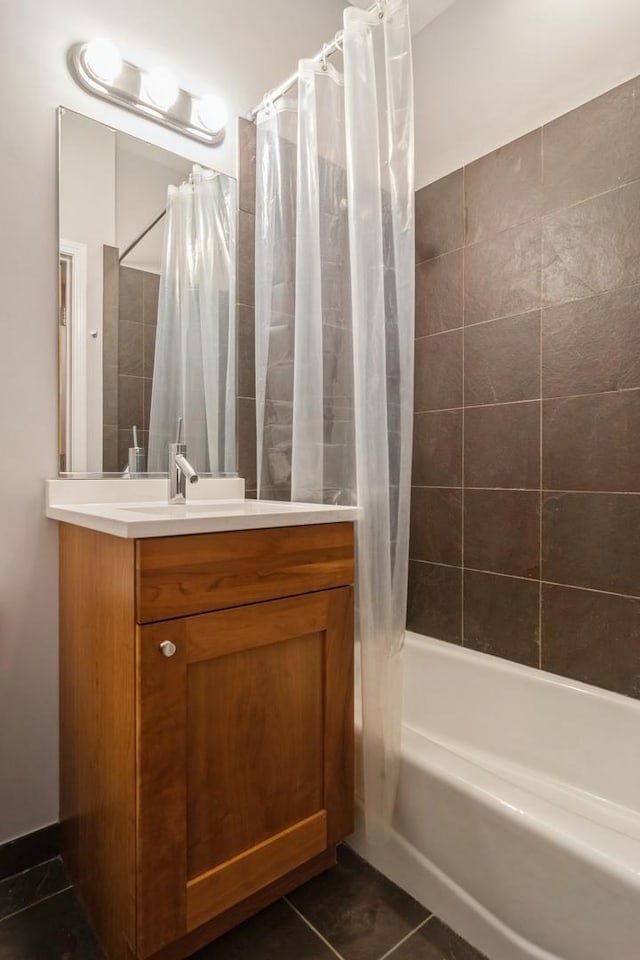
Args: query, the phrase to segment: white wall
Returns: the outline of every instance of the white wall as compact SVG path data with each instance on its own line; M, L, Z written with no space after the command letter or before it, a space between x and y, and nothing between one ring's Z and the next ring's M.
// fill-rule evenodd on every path
M0 474L0 842L57 820L57 525L43 517L44 478L56 472L57 366L56 296L57 218L56 108L61 104L228 173L235 174L235 139L232 133L219 149L203 147L83 93L69 76L65 61L67 46L78 40L106 34L120 44L125 55L141 64L156 59L175 71L181 82L195 91L212 87L228 99L232 115L245 111L294 67L299 55L313 53L340 25L341 0L196 0L188 7L165 0L132 3L126 0L60 0L56 4L35 0L2 0L0 7L0 116L0 243L1 332L0 351L0 435L3 453Z
M631 78L640 74L640 0L459 0L414 39L416 110L416 187L425 185Z
M191 172L192 164L180 157L151 148L120 133L117 139L116 245L122 254L166 208L168 186L181 184ZM164 217L134 248L124 260L123 265L160 274L165 223Z

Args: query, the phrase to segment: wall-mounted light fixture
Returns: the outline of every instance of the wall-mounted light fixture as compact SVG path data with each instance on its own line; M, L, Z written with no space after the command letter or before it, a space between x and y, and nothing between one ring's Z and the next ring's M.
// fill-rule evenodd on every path
M76 81L87 91L135 112L208 145L218 145L224 138L228 114L224 100L213 94L198 96L180 88L176 79L169 71L159 68L147 71L123 59L115 45L108 39L96 39L89 42L76 44L70 48L68 56L69 68Z

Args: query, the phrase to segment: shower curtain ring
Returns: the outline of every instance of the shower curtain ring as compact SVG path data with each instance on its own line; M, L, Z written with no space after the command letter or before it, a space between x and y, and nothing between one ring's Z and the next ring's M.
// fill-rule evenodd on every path
M322 49L321 62L323 72L327 72L328 68L327 59L327 50L328 44L324 42Z
M344 37L343 31L338 31L335 35L334 41L336 48L339 52L343 52L343 35Z
M378 17L381 21L383 19L385 14L384 12L385 0L377 0L376 6L377 4Z

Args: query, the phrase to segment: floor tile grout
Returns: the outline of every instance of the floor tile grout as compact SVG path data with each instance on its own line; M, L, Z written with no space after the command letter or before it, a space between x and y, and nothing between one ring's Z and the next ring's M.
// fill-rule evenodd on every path
M408 940L431 920L433 920L434 914L432 913L422 921L417 927L412 930L382 956L378 960L386 960L390 957Z
M36 906L61 894L69 890L73 889L73 885L69 883L69 885L59 890L38 899L19 909L0 918L0 924L1 924L10 919L31 909Z
M333 946L293 904L285 895L284 900L292 910L309 928L331 951L340 960L345 960L342 956Z

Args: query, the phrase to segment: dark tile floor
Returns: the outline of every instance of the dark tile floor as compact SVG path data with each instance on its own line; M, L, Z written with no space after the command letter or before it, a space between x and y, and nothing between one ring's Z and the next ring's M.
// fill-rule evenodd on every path
M470 960L485 959L432 914L354 854L347 846L339 847L339 865L293 892L193 956L192 960L336 960ZM0 960L103 960L102 953L72 889L61 860L57 858L0 882Z

